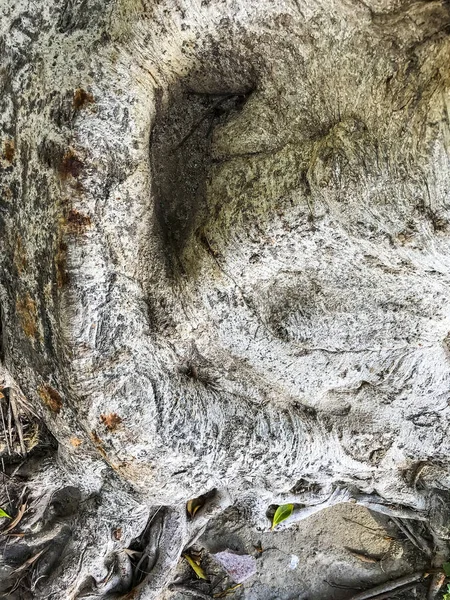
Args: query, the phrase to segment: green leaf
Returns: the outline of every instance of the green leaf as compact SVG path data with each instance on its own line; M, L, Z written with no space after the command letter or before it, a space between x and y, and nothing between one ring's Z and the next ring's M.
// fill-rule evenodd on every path
M282 505L277 508L273 517L272 526L272 530L279 524L291 516L294 508L294 504L285 504L287 505Z
M0 509L0 518L7 518L11 519L11 518L1 507Z
M445 562L443 565L443 569L446 576L449 577L450 577L450 562Z
M199 564L196 563L192 557L187 554L183 554L183 556L199 578L204 580L208 580L208 579L205 573Z
M192 499L188 501L186 506L187 512L192 520L195 516L197 511L204 506L205 502L205 498L206 497L202 496L201 497Z

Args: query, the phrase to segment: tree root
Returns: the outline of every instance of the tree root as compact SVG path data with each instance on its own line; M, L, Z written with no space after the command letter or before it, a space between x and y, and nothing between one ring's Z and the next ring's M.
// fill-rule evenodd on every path
M94 493L72 484L56 488L54 482L64 482L66 475L55 462L49 459L40 465L33 477L16 489L16 480L12 478L10 486L18 510L26 502L27 509L11 530L4 537L3 556L0 567L14 564L21 572L15 575L13 569L5 571L10 591L17 586L32 590L33 598L76 599L112 598L134 591L149 600L158 598L174 579L174 573L183 552L197 541L211 520L224 511L234 502L227 489L217 489L201 498L203 503L192 515L188 513L185 505L172 507L162 506L152 508L143 521L142 504L137 504L129 492L101 488ZM357 503L390 516L405 535L430 558L432 551L424 537L412 529L411 518L422 522L426 519L425 512L384 504L380 497L359 494L357 490L340 485L326 496L323 489L316 494L290 496L297 501L292 515L278 527L284 528L339 503ZM419 581L423 572L379 586L370 592L377 597L390 591L402 589ZM257 499L254 509L262 510L264 499ZM358 595L353 600L362 600L373 596ZM123 529L123 539L114 535ZM264 511L265 528L270 524ZM246 498L236 498L238 506ZM29 557L37 557L28 567ZM407 517L407 521L399 520L398 516ZM252 516L262 518L261 512Z
M305 507L305 497L290 495L288 501L294 504L294 509L290 517L278 526L281 528L285 528L325 509L343 503L351 503L366 507L370 510L387 516L400 522L400 519L426 521L428 516L422 511L418 511L403 507L393 506L387 503L382 503L384 500L375 495L361 495L353 489L341 486L338 486L328 497L325 501L322 494L315 497L309 496L308 501L312 504ZM271 504L281 504L286 502L285 497L283 502L272 501ZM425 548L421 551L427 552ZM409 531L408 535L413 536Z

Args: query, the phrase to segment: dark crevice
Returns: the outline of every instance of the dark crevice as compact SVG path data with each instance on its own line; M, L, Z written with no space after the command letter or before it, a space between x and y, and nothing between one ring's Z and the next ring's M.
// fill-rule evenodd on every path
M136 538L131 541L129 548L132 552L131 561L133 570L132 587L133 588L143 583L149 576L159 557L159 546L164 524L166 509L162 507L158 507L152 513L142 533Z
M212 163L211 150L211 138L215 127L223 123L243 107L251 92L249 88L226 92L208 94L203 92L198 94L179 85L172 93L169 101L165 106L160 99L157 108L157 117L151 136L150 149L153 177L155 212L155 227L157 235L161 242L167 273L171 275L184 275L192 268L195 233L207 220L209 216L206 191L209 169Z

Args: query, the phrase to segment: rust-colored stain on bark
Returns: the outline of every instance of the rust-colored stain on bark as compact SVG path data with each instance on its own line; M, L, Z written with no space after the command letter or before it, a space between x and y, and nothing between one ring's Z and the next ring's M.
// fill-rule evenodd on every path
M93 442L96 448L103 458L107 458L107 454L103 446L103 442L96 432L95 430L92 430L90 434L91 439Z
M48 385L44 385L38 389L38 393L41 399L44 403L50 410L56 414L58 414L62 407L62 399L59 393L55 389Z
M59 166L59 172L62 179L66 179L70 176L76 178L81 174L83 167L83 163L77 155L72 149L68 149L64 155L62 160Z
M80 234L84 232L89 228L91 224L91 220L89 216L85 215L74 209L71 209L68 214L67 219L67 228L70 233Z
M94 103L94 96L90 93L81 88L79 88L74 91L73 100L73 107L77 110L79 110L86 106L86 105Z
M23 331L28 338L35 339L38 333L37 316L37 311L36 304L29 294L24 297L16 300L16 311Z
M15 153L15 146L14 141L15 140L11 139L10 140L6 140L4 143L3 155L4 159L10 163L12 163L14 159Z
M27 261L26 254L23 244L22 238L18 235L16 239L14 250L13 259L14 265L18 271L19 275L23 272L27 265Z
M111 413L107 415L102 414L100 415L100 419L103 424L108 430L112 432L116 430L118 426L122 423L122 418L120 417L115 413Z

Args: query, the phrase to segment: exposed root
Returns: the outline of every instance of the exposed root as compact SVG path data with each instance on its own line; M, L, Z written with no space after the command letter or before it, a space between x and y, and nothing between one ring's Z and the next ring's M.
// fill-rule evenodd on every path
M359 493L354 489L342 486L338 486L324 499L323 492L314 496L310 494L306 497L305 495L290 495L288 502L294 503L294 509L291 515L278 526L282 528L288 527L294 523L301 521L327 508L343 503L351 503L363 506L371 510L398 520L401 519L423 521L427 521L427 515L425 511L415 510L390 504L381 498L375 495L363 495ZM281 502L279 498L274 499L273 504L280 504L287 503L284 495Z
M189 537L185 547L188 548L193 545L202 534L210 520L222 512L232 504L232 500L229 492L225 489L217 489L213 494L209 495L204 504L198 511L188 525L188 533Z
M25 482L21 477L22 469L18 468L5 476L9 482L13 520L3 528L4 543L1 564L7 569L5 591L21 590L26 598L42 599L53 593L55 598L84 599L112 598L132 592L143 597L156 600L174 579L175 570L183 552L197 541L210 521L225 511L234 502L227 489L217 489L191 503L191 514L186 510L186 506L170 507L161 506L152 508L139 535L121 540L121 534L114 535L116 531L126 531L126 515L133 512L131 505L132 497L125 493L122 505L110 510L110 497L100 490L98 495L91 496L73 484L56 487L56 481L64 481L64 474L49 460L34 464L35 476ZM291 516L278 527L283 528L339 503L358 503L391 516L405 536L431 560L433 552L422 525L425 521L425 511L414 511L382 503L381 497L361 495L353 488L339 486L331 493L323 488L307 495L299 493L296 499L310 502L310 507L298 502ZM423 571L382 585L357 595L354 600L389 597L382 595L408 589L422 580ZM206 597L205 592L194 588L184 589L175 584L173 589L195 597ZM439 582L437 573L431 584L436 590ZM84 528L82 547L77 540ZM407 521L399 520L398 514L409 516ZM72 569L70 577L63 574L66 568ZM86 546L86 539L92 539L92 543ZM240 505L240 498L235 498L235 504ZM413 515L418 526L414 527Z
M159 598L161 592L169 583L173 577L174 570L177 565L186 542L186 516L179 511L167 508L159 510L149 522L149 526L143 532L142 540L146 544L143 550L142 555L135 567L133 579L134 588L145 590L145 597L150 600Z

